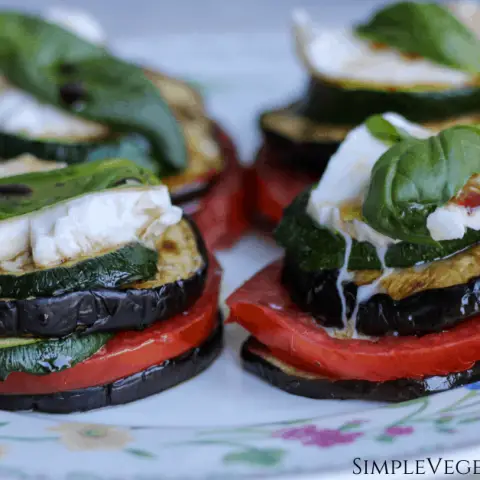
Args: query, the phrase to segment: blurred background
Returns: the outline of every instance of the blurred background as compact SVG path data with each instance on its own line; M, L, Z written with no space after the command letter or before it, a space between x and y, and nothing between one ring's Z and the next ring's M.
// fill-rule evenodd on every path
M132 0L0 0L0 7L27 10L41 13L52 7L79 9L89 12L103 25L111 48L121 55L182 77L194 83L204 94L210 111L234 137L238 145L242 159L247 162L251 161L259 141L255 120L260 110L284 104L303 88L304 74L293 52L290 24L291 13L296 9L304 8L319 26L335 26L362 19L383 4L392 3L392 0Z

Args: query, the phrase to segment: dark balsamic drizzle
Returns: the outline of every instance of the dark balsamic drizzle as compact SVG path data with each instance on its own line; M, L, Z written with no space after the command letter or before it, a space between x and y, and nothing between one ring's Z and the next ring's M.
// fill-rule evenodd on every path
M80 110L82 106L87 98L87 94L82 82L77 81L73 81L65 84L59 88L59 96L61 101L68 106L72 107L76 110Z
M34 192L33 191L29 186L21 184L7 184L5 185L0 185L0 195L2 195L9 196L7 195L24 196L30 195Z

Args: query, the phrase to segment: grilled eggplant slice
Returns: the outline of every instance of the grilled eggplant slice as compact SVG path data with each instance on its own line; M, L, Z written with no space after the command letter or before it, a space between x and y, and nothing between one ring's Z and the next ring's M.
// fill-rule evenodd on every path
M97 254L89 258L80 258L70 262L66 262L55 268L35 270L23 269L20 274L8 273L4 274L0 272L0 294L2 298L25 299L32 297L38 297L55 296L80 290L92 290L102 288L116 288L137 281L150 279L155 276L157 269L158 252L150 249L139 243L132 243L109 251Z
M0 395L0 409L13 411L18 410L32 410L50 413L67 413L90 410L107 406L119 405L138 400L171 388L199 374L209 367L220 354L223 347L223 328L220 321L216 328L208 339L200 345L191 349L182 355L106 385L94 386L79 390L41 395Z
M251 336L243 345L241 355L244 368L248 371L274 386L290 394L316 399L351 399L390 402L403 402L435 393L439 393L474 382L480 381L480 362L476 363L473 367L467 370L443 376L428 377L421 379L401 379L383 382L374 382L363 380L333 380L298 369L274 357L265 346Z
M142 329L156 321L164 320L185 310L196 301L203 292L208 268L208 256L203 240L195 225L184 218L181 222L169 228L162 237L158 245L158 254L157 275L151 280L125 285L120 289L99 289L76 291L53 297L43 297L14 300L7 299L0 301L0 335L9 336L62 337L78 330L86 333L115 331L129 329Z
M260 118L260 126L267 144L275 148L281 161L303 167L321 174L325 168L330 158L351 129L372 115L390 111L394 111L414 122L436 131L442 130L456 124L478 123L480 106L480 88L476 87L441 92L389 91L341 88L343 86L324 83L314 79L310 83L303 98L283 108L264 112Z
M268 148L270 156L276 160L277 168L284 166L306 171L321 175L325 169L331 156L335 153L346 134L345 128L337 129L333 126L322 127L292 112L290 106L284 109L265 111L260 118L260 126L264 139L264 148Z
M421 268L413 267L395 272L381 280L380 288L384 291L374 295L359 305L354 322L358 331L366 335L379 336L395 332L400 335L418 335L440 331L451 327L479 313L480 307L480 247L476 246L464 252ZM302 309L310 313L321 324L328 327L343 328L341 299L337 287L338 270L321 270L308 272L299 267L295 259L288 255L284 259L282 279L292 298ZM354 313L358 287L372 282L380 276L380 271L355 271L354 281L343 283L343 290L346 306L347 319Z

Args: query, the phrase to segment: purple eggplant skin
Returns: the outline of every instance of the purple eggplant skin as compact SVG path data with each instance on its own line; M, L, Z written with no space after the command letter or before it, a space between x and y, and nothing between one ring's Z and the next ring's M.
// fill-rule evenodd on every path
M82 412L104 407L124 404L163 392L196 376L208 368L223 351L223 325L220 319L218 324L207 340L178 357L171 359L142 371L109 384L71 391L40 395L0 395L0 409L12 411L29 410L48 413L62 413Z
M268 148L272 150L278 160L280 169L282 164L302 171L313 172L319 175L322 175L331 157L337 150L340 144L339 142L296 142L271 130L263 128L262 131L265 143Z
M364 335L381 336L395 333L400 336L419 335L438 332L455 326L480 312L480 277L475 277L467 283L440 289L431 289L416 293L400 300L395 300L386 294L376 294L359 305L356 320L356 330ZM299 268L295 260L286 256L282 273L282 281L294 302L303 310L311 314L318 323L327 327L343 328L341 300L337 290L336 282L339 270L323 270L307 272ZM343 285L348 317L353 313L357 294L357 286L350 281Z
M217 175L208 181L203 181L198 183L194 185L188 185L176 191L171 193L172 202L176 205L182 207L190 202L197 200L206 195L212 188L218 180Z
M141 330L155 322L166 320L188 309L203 294L208 270L208 253L200 232L194 222L185 217L193 230L196 238L198 250L204 261L202 265L193 275L186 279L182 279L150 289L99 289L74 292L52 297L43 297L21 300L10 300L0 301L0 336L23 337L27 336L44 337L62 337L78 331L87 334L98 332L114 332L124 330Z
M400 379L383 382L373 382L365 380L343 380L333 381L320 377L312 379L287 373L279 367L274 365L256 351L251 350L251 346L261 346L258 341L251 337L244 343L241 351L242 363L244 369L260 378L273 386L293 395L316 399L355 400L364 400L394 403L407 401L433 394L443 392L472 383L480 381L480 362L476 363L473 367L467 370L443 376L428 377L423 379Z
M326 327L343 328L342 305L340 296L337 287L338 270L329 270L307 271L301 269L295 259L287 254L284 259L281 277L282 284L286 287L293 301L303 310L311 314L318 323ZM354 310L357 292L356 286L352 282L343 284L347 319L351 315Z

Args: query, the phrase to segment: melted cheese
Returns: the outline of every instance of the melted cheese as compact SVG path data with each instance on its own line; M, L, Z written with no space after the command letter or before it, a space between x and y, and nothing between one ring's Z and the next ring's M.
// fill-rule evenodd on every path
M35 138L41 138L60 139L64 138L84 140L102 137L108 132L107 128L97 123L82 119L51 105L43 103L30 94L10 85L4 79L0 81L0 129L8 133L24 135ZM100 26L95 20L85 13L74 9L55 8L46 12L45 19L62 27L91 42L100 44L105 42L105 34Z
M380 291L383 279L394 271L385 266L385 256L388 246L398 241L378 232L364 222L349 213L352 209L345 209L345 205L362 205L369 186L372 169L379 158L389 149L388 145L377 139L370 133L366 126L362 124L350 132L331 159L318 185L312 190L307 207L307 213L316 223L339 233L344 237L346 246L343 266L339 270L337 286L342 306L342 317L344 326L352 337L357 335L354 325L346 315L346 302L343 291L343 284L353 278L353 273L348 271L348 261L351 251L353 238L359 241L367 241L376 247L378 257L382 265L382 275L372 283L360 286L357 292L357 303L350 319L356 319L359 305ZM383 117L394 125L419 138L428 138L433 132L411 123L397 114L387 113Z
M166 185L147 188L123 188L82 196L25 216L0 222L0 236L3 240L0 246L0 265L4 270L17 269L29 264L39 268L52 267L81 256L85 256L134 241L139 241L154 249L156 242L168 227L179 222L182 217L182 211L179 207L173 206Z
M365 83L375 86L390 86L407 89L420 87L428 89L456 87L464 86L471 83L475 80L470 74L440 65L423 58L410 59L393 49L376 49L368 42L356 36L351 28L331 29L318 30L312 23L304 11L294 13L294 28L296 44L299 55L309 70L316 76L335 82L356 82ZM477 12L480 8L477 4Z

